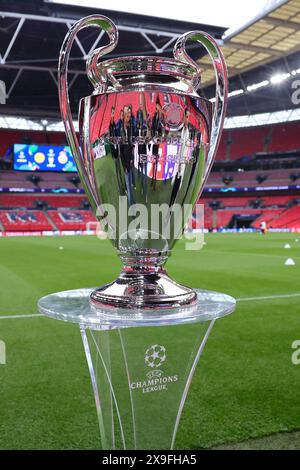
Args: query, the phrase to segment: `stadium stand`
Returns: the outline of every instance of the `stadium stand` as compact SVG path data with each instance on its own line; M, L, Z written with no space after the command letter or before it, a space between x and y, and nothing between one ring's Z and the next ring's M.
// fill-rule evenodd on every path
M202 197L199 202L205 205L205 228L225 228L232 225L235 227L250 227L258 229L262 221L266 221L268 228L299 228L300 220L300 207L298 204L298 198L294 195L288 195L284 196L264 196L259 198L255 197L222 197L210 198ZM258 204L258 208L253 208L254 203Z
M292 122L284 124L274 124L270 126L260 126L248 128L243 128L228 130L224 130L222 138L222 142L219 148L217 156L217 160L237 160L246 157L250 157L259 152L283 152L300 149L300 122Z
M278 125L272 126L272 137L268 146L267 150L271 152L286 151L295 149L300 148L300 137L299 133L300 129L300 126L298 122L292 123L282 125Z
M34 176L38 177L40 181L36 184L30 179L31 173L29 172L20 172L11 170L9 171L0 171L0 187L17 188L33 188L38 187L42 189L57 189L61 188L76 189L80 188L81 186L75 185L71 181L71 176L64 173L60 173L34 172Z
M208 182L208 186L213 187L227 187L225 186L241 187L272 186L277 185L279 186L293 184L290 176L292 172L293 173L291 169L282 169L278 170L258 171L231 172L227 173L212 172L209 177ZM259 176L263 176L265 180L260 181L256 178ZM225 178L230 179L230 184L226 184L224 180Z
M216 193L205 192L199 202L205 204L205 227L209 229L225 227L250 227L257 229L263 220L273 229L300 229L300 210L297 186L300 181L300 122L227 130L223 134L216 161L207 183L206 190L212 189ZM49 172L25 172L12 170L12 147L13 143L60 144L66 145L64 133L54 132L0 130L0 164L5 158L6 164L0 172L0 230L6 231L79 230L85 230L88 223L95 223L96 219L89 209L87 199L76 174ZM275 187L287 188L275 191L269 189ZM248 191L247 188L257 188L261 191ZM235 192L230 192L230 188L235 188Z
M53 226L47 217L42 211L30 210L14 210L6 211L0 210L0 221L2 226L4 230L9 232L38 231L44 231L53 230Z
M0 194L0 208L32 208L37 207L38 203L40 202L50 208L78 208L82 207L83 203L87 203L86 195L80 195L76 196L64 194L58 196L49 194L47 195L33 194L35 195L13 194Z
M261 222L265 221L270 228L270 226L274 227L274 221L281 216L279 215L283 213L284 209L280 208L278 209L267 209L263 210L259 216L255 220L252 224L252 227L257 228L259 228Z
M65 134L61 132L52 132L30 131L12 130L4 129L0 129L0 158L5 156L5 155L14 144L21 143L28 143L61 145L65 145L66 141Z
M294 207L287 209L280 214L280 217L278 217L270 222L273 228L300 228L300 206L294 206Z
M56 210L58 211L53 210L49 210L48 214L52 220L55 225L55 228L59 230L85 230L88 228L88 224L93 224L96 220L94 216L91 211L77 210Z

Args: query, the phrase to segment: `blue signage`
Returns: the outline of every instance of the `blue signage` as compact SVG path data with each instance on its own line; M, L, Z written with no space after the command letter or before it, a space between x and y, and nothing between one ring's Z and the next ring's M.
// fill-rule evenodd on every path
M75 163L69 146L41 145L37 145L33 144L29 145L21 144L14 144L14 169L22 171L44 171L67 172L75 172L77 171Z

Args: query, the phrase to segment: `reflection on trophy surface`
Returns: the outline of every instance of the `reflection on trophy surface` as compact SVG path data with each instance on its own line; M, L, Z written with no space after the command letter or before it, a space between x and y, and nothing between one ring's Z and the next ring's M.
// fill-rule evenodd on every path
M60 103L67 136L75 158L79 173L94 211L118 252L124 266L120 276L116 281L95 290L91 296L92 305L99 306L103 304L128 307L172 307L193 303L196 299L196 294L192 289L178 284L169 278L164 267L176 240L180 238L202 190L214 159L222 128L227 98L227 83L226 68L222 54L213 39L205 33L197 32L187 33L178 39L174 48L174 59L155 57L128 57L99 61L100 57L109 52L116 46L118 35L115 25L107 18L97 15L81 20L73 26L62 47L59 70ZM81 99L79 114L79 143L74 130L69 107L67 85L67 63L72 43L78 31L88 26L102 27L108 34L111 43L94 51L87 61L87 74L95 88L93 95ZM185 44L187 40L199 42L205 46L212 59L217 78L216 99L214 104L198 95L201 78L200 68L185 52Z

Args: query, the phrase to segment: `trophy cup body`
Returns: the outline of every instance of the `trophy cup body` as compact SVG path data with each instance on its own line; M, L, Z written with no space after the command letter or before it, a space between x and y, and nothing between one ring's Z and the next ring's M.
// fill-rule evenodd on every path
M83 19L75 24L67 36L61 50L59 69L59 86L60 106L68 140L78 168L79 174L95 214L107 232L123 263L123 269L117 280L95 290L91 295L91 302L95 307L104 305L131 308L168 308L195 303L197 294L188 287L180 285L169 278L164 267L175 243L181 236L205 183L216 153L224 118L227 95L227 83L226 68L222 54L214 40L205 33L197 32L187 33L178 39L174 48L174 59L158 57L125 57L99 62L100 57L114 49L117 43L118 34L115 25L107 18L97 15ZM93 51L87 62L87 74L95 89L92 95L81 99L79 109L79 142L74 129L69 104L67 84L67 68L70 49L78 31L88 26L101 27L108 33L111 43ZM187 40L199 42L206 48L212 59L216 74L216 99L214 104L199 95L201 72L198 66L186 53L185 44Z

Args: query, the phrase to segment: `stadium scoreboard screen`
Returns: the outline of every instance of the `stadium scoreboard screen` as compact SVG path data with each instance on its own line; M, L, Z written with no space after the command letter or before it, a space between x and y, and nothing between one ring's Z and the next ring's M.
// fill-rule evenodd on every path
M21 171L43 171L66 172L75 172L77 171L75 163L69 146L41 145L37 145L33 144L29 145L23 144L14 144L14 169Z

